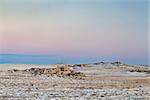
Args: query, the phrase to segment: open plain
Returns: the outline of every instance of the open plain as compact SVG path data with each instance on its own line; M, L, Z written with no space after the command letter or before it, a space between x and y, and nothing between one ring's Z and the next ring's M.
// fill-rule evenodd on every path
M0 72L0 99L3 100L150 100L150 66L144 65L129 65L118 62L109 63L103 62L87 64L72 64L68 65L66 64L46 65L12 64L1 64L0 67L1 71Z

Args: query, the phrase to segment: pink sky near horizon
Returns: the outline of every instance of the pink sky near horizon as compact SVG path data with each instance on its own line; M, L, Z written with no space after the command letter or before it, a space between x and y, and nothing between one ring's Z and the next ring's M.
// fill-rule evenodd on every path
M84 2L76 2L62 3L58 2L52 3L48 3L48 1L42 1L38 2L32 1L33 2L23 0L19 2L20 1L15 0L11 2L7 0L1 3L4 5L0 7L3 10L0 14L0 40L1 44L0 48L0 52L5 54L9 53L38 54L55 54L59 55L63 54L77 56L96 56L129 57L139 57L147 59L148 51L148 36L147 27L148 23L147 6L146 1L123 1L125 0L120 1L114 0L114 2L106 2L102 0L103 2L98 1L95 3L91 1L90 3L85 1Z

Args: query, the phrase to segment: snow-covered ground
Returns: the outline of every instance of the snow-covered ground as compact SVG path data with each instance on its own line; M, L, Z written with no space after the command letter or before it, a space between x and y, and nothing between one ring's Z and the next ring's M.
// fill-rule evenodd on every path
M36 75L36 76L30 73L21 71L13 72L8 71L6 70L15 69L23 69L36 67L37 68L53 67L53 65L13 65L9 64L11 65L0 65L0 69L4 69L0 71L0 100L54 100L121 100L150 100L150 73L140 72L131 72L127 70L129 66L122 67L124 66L119 67L115 65L109 64L101 65L92 65L92 64L87 67L79 68L81 67L75 67L74 65L74 71L81 72L85 74L87 76L80 78L74 78L67 76L63 77L59 77L55 75L51 76L43 75Z
M88 66L90 67L83 67L85 68L77 67L73 70L78 71L90 76L144 76L142 77L146 76L150 76L150 74L148 74L145 72L131 72L127 69L131 67L132 68L136 67L134 68L141 67L139 66L131 66L133 67L125 65L124 66L122 65L123 66L118 66L111 64L106 64L92 65L92 64ZM150 65L149 67L147 66L144 67L143 65L141 68L145 68L149 70L150 72Z

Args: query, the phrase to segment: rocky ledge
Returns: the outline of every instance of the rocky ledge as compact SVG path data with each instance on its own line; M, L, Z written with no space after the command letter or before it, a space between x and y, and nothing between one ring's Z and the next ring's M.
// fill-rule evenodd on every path
M36 75L44 75L51 76L55 75L61 77L67 76L72 77L78 78L79 77L85 77L85 74L81 73L82 72L77 72L72 69L72 67L70 67L67 65L63 66L58 66L51 68L33 68L22 70L15 69L11 70L8 71L12 73L20 71L33 74Z

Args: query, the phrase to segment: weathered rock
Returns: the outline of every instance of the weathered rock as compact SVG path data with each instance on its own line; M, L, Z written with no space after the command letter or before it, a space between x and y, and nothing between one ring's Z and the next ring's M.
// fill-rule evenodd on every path
M80 76L85 76L85 75L79 72L77 72L73 71L73 69L67 65L63 66L57 66L53 68L34 68L23 70L26 72L33 73L31 74L38 75L42 75L40 74L46 75L50 75L65 76L77 76L75 77Z
M94 63L94 65L96 65L107 64L104 62L98 62Z
M13 70L9 70L7 71L13 73L14 72L18 72L20 70L16 69L11 69Z
M88 67L88 64L75 64L74 67L77 67L75 66L80 67Z
M117 61L115 62L110 63L116 65L122 64L120 61Z

